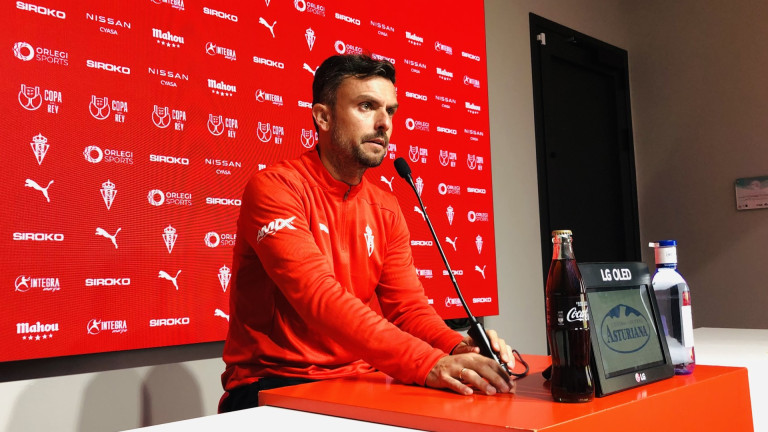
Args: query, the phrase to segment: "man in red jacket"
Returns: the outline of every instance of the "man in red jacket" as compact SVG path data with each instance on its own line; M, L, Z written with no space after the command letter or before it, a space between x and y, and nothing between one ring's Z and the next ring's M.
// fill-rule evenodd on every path
M487 394L513 391L514 383L497 363L481 355L470 339L448 328L429 304L413 264L407 227L395 196L368 182L362 174L383 161L392 131L392 119L397 109L394 65L360 55L330 57L317 69L313 84L313 118L319 139L316 148L293 160L281 162L255 174L245 187L238 224L230 299L230 326L222 357L227 365L221 380L226 391L219 406L222 412L257 406L259 390L317 380L351 376L378 369L403 382L471 394L473 387ZM491 330L488 336L503 361L513 366L512 350Z

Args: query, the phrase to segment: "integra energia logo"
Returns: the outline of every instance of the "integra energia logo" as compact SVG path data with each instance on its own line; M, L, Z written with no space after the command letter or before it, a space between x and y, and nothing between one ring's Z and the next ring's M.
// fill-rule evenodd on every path
M623 354L637 352L645 346L650 339L652 329L646 317L639 311L629 306L622 304L618 304L609 311L603 319L600 328L600 335L607 347L616 352Z

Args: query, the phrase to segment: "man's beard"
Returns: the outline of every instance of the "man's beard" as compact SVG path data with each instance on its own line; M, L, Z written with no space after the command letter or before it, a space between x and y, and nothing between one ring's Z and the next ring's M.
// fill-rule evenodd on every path
M362 166L366 168L372 168L380 166L386 154L386 147L388 147L389 140L385 132L379 131L376 133L361 137L360 142L351 145L352 158ZM363 149L362 143L378 138L383 139L385 144L384 151L381 155L367 154ZM339 133L338 129L334 129L332 133L332 141L340 146L344 139L344 137Z

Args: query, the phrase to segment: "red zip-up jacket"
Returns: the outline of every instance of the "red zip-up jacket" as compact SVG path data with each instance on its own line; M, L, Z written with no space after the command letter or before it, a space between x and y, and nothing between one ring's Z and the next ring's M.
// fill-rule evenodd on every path
M461 341L462 335L449 329L429 304L415 270L409 242L409 233L396 197L364 179L353 187L334 179L323 165L315 149L297 159L279 163L255 174L245 187L237 230L230 295L230 325L223 353L226 368L221 380L226 390L254 382L260 377L275 376L321 379L350 376L378 369L403 382L423 385L430 370Z

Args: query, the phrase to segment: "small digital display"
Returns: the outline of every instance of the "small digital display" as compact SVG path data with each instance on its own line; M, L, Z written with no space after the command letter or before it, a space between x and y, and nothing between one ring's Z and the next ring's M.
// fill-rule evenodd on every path
M597 339L604 371L607 378L652 367L665 363L657 327L653 318L654 314L650 301L647 284L638 286L620 287L596 291L588 290L587 294L593 320L596 327L591 330L599 333Z

